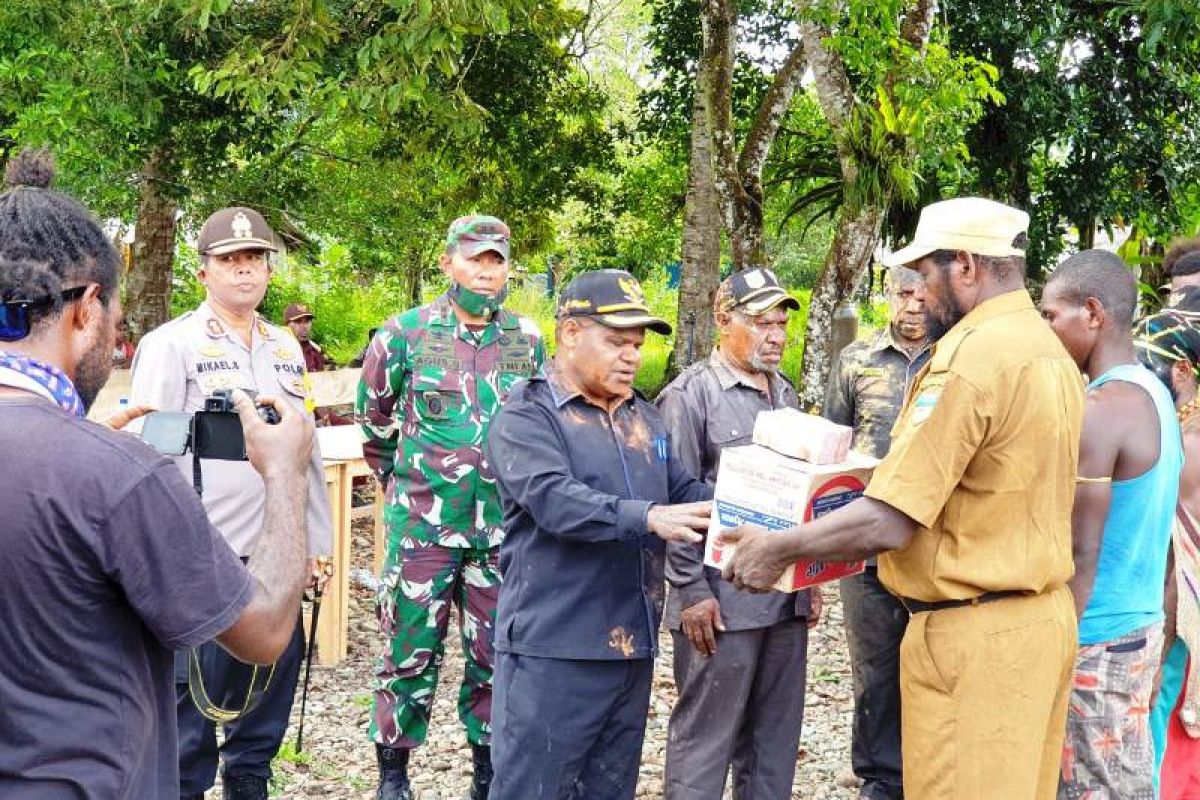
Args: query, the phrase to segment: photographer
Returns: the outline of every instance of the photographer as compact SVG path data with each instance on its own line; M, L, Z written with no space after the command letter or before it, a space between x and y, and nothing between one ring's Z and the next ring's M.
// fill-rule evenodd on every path
M206 289L206 300L199 307L147 334L140 343L133 364L131 401L165 411L196 412L217 390L240 389L278 396L282 405L306 414L307 389L304 362L292 334L265 321L255 310L265 295L271 272L269 254L276 250L270 228L257 211L234 206L214 213L204 224L197 239L201 260L197 276ZM214 784L219 752L226 800L266 800L271 761L283 741L302 660L303 634L298 624L287 650L275 665L270 680L256 706L225 727L224 741L218 751L214 722L201 713L189 685L188 652L177 655L177 680L181 798L200 797ZM202 459L200 465L202 500L208 518L238 555L252 565L265 505L264 483L246 462ZM242 705L249 697L254 679L251 671L211 642L196 653L206 695L218 706ZM332 552L332 523L319 448L313 443L307 471L309 503L306 524L309 557ZM191 454L178 458L179 467L190 480L194 466Z
M53 170L46 155L26 152L10 163L6 177L12 188L0 194L0 457L6 476L0 483L0 550L0 607L6 609L0 639L0 796L30 800L175 797L178 785L170 651L214 638L240 659L268 664L284 650L296 618L304 575L304 543L296 531L303 518L306 495L303 468L309 455L312 427L308 417L280 404L280 425L261 423L246 396L236 395L252 465L264 478L265 504L254 565L248 572L206 518L193 490L175 467L136 439L82 419L109 375L118 319L120 259L94 218L77 202L48 188Z

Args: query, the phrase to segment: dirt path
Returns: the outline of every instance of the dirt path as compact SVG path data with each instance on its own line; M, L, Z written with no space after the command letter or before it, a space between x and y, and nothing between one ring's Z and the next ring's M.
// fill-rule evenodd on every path
M284 798L329 798L333 800L369 800L374 797L376 774L374 752L365 735L369 710L371 670L379 645L370 590L354 586L351 598L351 621L348 658L336 667L314 667L305 726L305 752L294 754L295 724L300 702L297 698L287 746L276 762L272 796ZM792 797L810 800L846 800L855 796L849 765L851 687L837 590L825 589L825 617L810 639L807 710ZM418 800L459 800L466 796L470 778L470 752L456 717L455 700L463 662L458 650L448 649L427 743L414 753L410 771ZM671 672L670 636L660 637L664 648L657 662L637 797L661 798L667 724L675 693ZM357 568L367 566L370 543L367 528L356 524L354 548ZM449 642L459 641L452 622ZM221 797L219 789L208 796Z

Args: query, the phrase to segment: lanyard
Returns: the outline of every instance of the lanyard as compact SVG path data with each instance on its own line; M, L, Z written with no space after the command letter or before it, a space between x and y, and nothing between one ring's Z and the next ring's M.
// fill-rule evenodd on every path
M69 413L81 418L85 416L84 406L73 384L66 374L53 365L23 355L0 351L0 385L35 391Z

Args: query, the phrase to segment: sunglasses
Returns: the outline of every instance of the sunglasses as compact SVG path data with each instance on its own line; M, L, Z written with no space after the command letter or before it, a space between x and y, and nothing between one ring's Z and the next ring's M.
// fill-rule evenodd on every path
M86 292L91 284L66 289L57 298L50 296L33 300L14 301L0 304L0 341L18 341L28 336L31 330L30 317L30 310L50 306L59 298L65 304L80 299Z

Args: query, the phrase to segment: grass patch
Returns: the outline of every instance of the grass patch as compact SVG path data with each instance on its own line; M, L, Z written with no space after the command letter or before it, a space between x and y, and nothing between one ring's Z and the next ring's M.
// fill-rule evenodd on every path
M285 740L277 754L276 759L299 765L312 765L312 757L310 753L300 752L296 751L296 743L294 739Z

